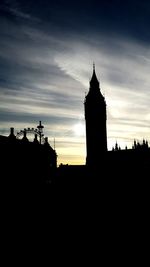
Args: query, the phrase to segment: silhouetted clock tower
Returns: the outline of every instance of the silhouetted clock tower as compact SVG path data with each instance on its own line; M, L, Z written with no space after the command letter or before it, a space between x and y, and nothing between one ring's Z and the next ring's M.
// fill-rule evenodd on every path
M93 72L92 77L90 81L90 86L88 94L86 95L84 104L85 108L85 113L86 135L86 148L87 152L86 159L86 165L92 167L96 166L95 167L99 166L101 162L105 157L105 156L107 149L107 143L106 116L106 104L105 99L100 90L99 82L96 76L95 70L95 66L93 63Z

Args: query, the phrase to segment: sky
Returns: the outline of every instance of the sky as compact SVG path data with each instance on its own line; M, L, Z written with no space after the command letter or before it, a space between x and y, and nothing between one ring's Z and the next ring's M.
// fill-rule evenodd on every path
M124 1L114 0L97 1L93 0L80 1L56 0L0 0L0 135L8 135L10 127L15 127L15 133L27 127L36 127L41 119L44 129L44 133L53 148L55 143L55 147L58 157L58 164L85 164L86 158L84 109L84 100L89 88L89 82L92 75L93 61L95 64L97 77L100 83L101 92L105 97L107 108L107 127L108 149L112 149L116 142L123 148L132 146L134 139L140 142L145 138L150 142L150 32L150 1L142 0L128 0Z

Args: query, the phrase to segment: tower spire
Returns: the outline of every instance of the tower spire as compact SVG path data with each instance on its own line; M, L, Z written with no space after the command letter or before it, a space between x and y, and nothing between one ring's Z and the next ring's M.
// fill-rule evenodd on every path
M93 61L93 72L90 82L90 87L94 87L99 88L99 82L96 75L95 68L95 64Z
M95 62L93 62L93 73L95 70Z
M105 158L105 154L107 150L107 138L106 119L107 121L106 114L106 105L105 100L101 92L100 91L99 82L96 75L95 70L95 64L93 61L93 73L90 82L90 86L88 94L86 95L84 104L85 106L85 112L86 134L86 144L87 152L86 163L87 165L92 167L96 166L99 167L99 164L104 161L102 160Z

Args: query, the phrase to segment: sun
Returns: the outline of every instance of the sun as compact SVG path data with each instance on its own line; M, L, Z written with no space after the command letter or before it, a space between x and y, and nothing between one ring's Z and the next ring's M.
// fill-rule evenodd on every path
M84 136L85 134L85 125L81 123L77 123L79 124L75 124L73 129L75 134L79 136Z

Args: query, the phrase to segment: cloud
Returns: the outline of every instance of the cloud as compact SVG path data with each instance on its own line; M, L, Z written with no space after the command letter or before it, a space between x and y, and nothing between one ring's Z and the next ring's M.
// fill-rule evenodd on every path
M149 74L150 62L150 55L148 47L134 43L133 40L122 40L106 38L102 41L102 37L98 43L98 37L96 43L93 42L92 46L88 43L83 43L83 42L72 45L72 50L68 52L71 55L61 55L57 54L56 60L59 66L68 74L78 80L88 89L89 71L90 62L92 62L92 57L96 64L96 71L101 84L101 90L105 95L107 104L108 120L108 144L109 142L109 138L112 138L112 128L116 127L114 133L114 139L125 140L125 144L127 139L130 146L134 138L139 139L143 137L150 138L148 127L150 110L149 108L150 94L149 88L150 80ZM68 59L72 56L73 63ZM122 129L121 133L118 132L121 127ZM76 51L73 54L72 51Z
M150 107L149 109L150 95L149 87L150 81L149 73L150 63L150 55L149 48L146 43L137 43L134 39L125 37L120 38L118 34L110 35L97 31L83 34L71 32L67 34L64 30L58 35L59 31L48 31L48 23L45 29L31 25L23 24L17 25L3 17L1 30L0 57L0 111L1 133L7 133L6 129L13 126L18 130L25 127L32 127L41 119L45 127L45 133L50 139L54 137L57 139L57 149L60 156L59 161L73 160L74 153L76 162L78 154L78 162L85 162L85 137L76 137L73 131L74 125L81 121L84 123L84 103L85 92L88 92L90 79L92 74L92 65L94 60L96 67L97 78L100 80L101 90L105 95L107 106L107 117L108 139L109 149L118 139L124 147L126 143L130 146L134 138L141 139L144 137L150 139L148 127L150 116ZM9 29L6 34L6 28Z
M17 21L17 19L22 20L33 22L39 22L39 19L35 17L26 11L25 10L25 4L23 4L23 1L11 0L2 0L0 6L0 10L1 10L3 15L7 16L7 18L12 18L14 17Z

